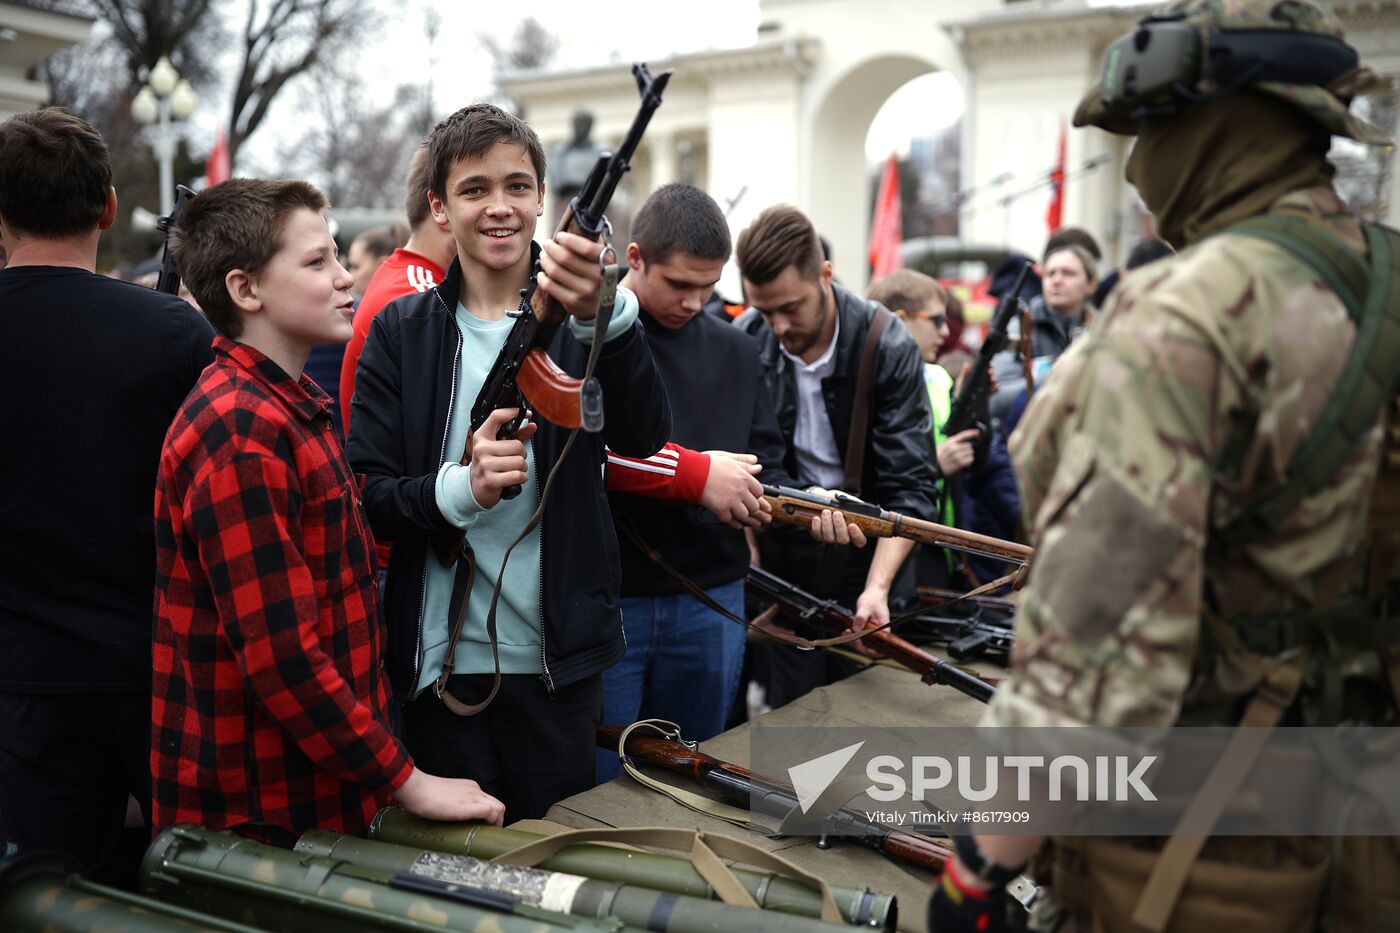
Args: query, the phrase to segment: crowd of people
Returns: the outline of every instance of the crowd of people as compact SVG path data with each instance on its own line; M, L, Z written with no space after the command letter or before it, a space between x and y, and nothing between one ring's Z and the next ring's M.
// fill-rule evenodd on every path
M1250 510L1290 476L1284 465L1325 415L1302 385L1328 385L1359 351L1383 374L1397 368L1356 336L1355 315L1275 238L1214 235L1271 211L1322 230L1363 258L1371 245L1328 185L1326 145L1333 133L1377 141L1340 98L1291 97L1263 85L1188 103L1191 117L1123 115L1095 88L1075 121L1141 137L1128 167L1165 240L1139 243L1119 279L1088 232L1066 228L1047 241L1007 349L992 360L993 424L947 435L943 428L976 349L954 294L932 277L901 269L858 293L843 284L811 220L792 205L768 206L733 241L723 210L699 187L668 183L645 198L610 268L602 243L568 231L537 243L547 158L531 126L493 104L470 104L440 122L414 153L405 184L405 227L355 237L342 264L320 191L302 180L230 179L195 196L170 233L170 250L190 300L96 274L97 244L118 211L106 144L88 123L58 108L20 114L0 124L0 300L11 326L0 360L15 395L0 417L9 445L0 486L0 833L8 850L62 849L100 881L133 883L132 838L187 821L285 846L313 827L358 834L389 801L427 819L517 821L619 774L616 756L594 752L594 726L660 716L702 741L744 716L749 699L777 707L855 669L840 656L751 639L743 624L745 572L754 563L853 611L853 631L886 624L922 583L966 589L996 573L974 560L866 533L831 510L804 526L774 523L764 485L846 493L909 516L1011 539L1027 528L1038 550L1018 616L1015 668L988 708L988 724L1170 725L1184 709L1204 718L1289 691L1273 719L1293 705L1303 673L1280 687L1274 665L1243 686L1193 672L1203 619L1322 617L1337 599L1366 605L1395 588L1393 532L1368 512L1385 442L1377 417L1329 473L1261 520ZM474 405L530 300L551 311L539 344L553 368L601 387L602 430L578 433L523 404L479 411ZM995 929L996 892L1046 840L962 835L932 904L939 930ZM1341 38L1328 16L1303 3L1270 19L1277 33ZM1304 723L1375 717L1376 694L1347 689L1336 709L1296 711ZM713 295L732 255L744 285L740 310ZM1189 15L1225 30L1256 25L1201 0ZM1277 144L1265 159L1234 131ZM1184 169L1203 179L1200 193L1174 181ZM1004 292L1021 256L994 275Z
M881 625L913 591L912 542L866 537L830 512L809 528L773 527L762 484L848 492L912 516L966 522L981 514L1000 533L1014 533L1016 505L1000 439L986 464L972 457L970 432L940 442L935 423L955 387L937 361L950 296L936 280L906 270L862 297L840 284L811 220L788 205L764 210L733 245L724 214L706 192L683 183L660 187L636 212L617 283L604 286L596 241L565 232L537 245L546 157L532 129L500 108L478 103L445 119L414 153L406 181L406 242L384 228L355 237L342 266L320 192L305 182L237 178L205 190L184 207L169 242L188 300L94 273L98 238L117 210L105 144L89 125L60 109L21 114L0 127L7 191L39 192L65 214L11 196L0 209L10 264L0 285L32 331L15 366L38 400L12 428L28 441L9 467L27 493L8 507L7 555L19 573L4 612L6 725L0 759L0 820L12 845L69 850L98 878L131 880L122 827L196 823L286 845L312 826L358 833L387 800L434 819L521 820L618 773L615 758L594 755L594 725L662 715L704 740L744 713L750 680L775 707L849 670L791 646L747 644L743 577L758 562L853 608L857 626ZM605 429L579 436L530 412L506 407L473 422L473 406L536 269L536 288L568 314L547 348L565 372L581 373L591 357L604 399ZM748 313L708 313L722 269L737 251ZM963 470L975 477L956 498L943 485ZM603 292L614 295L602 332L594 329ZM38 309L68 307L61 328ZM86 450L102 450L100 472L87 469ZM940 583L959 570L939 554Z

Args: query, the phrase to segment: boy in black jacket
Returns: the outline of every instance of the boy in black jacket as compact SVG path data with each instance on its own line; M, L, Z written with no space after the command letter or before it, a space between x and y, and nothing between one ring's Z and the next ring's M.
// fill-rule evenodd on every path
M455 462L467 439L472 403L511 326L537 251L530 242L543 207L545 160L538 138L525 123L489 104L467 106L435 128L428 143L432 177L428 199L434 217L451 225L458 253L441 286L395 301L376 318L357 368L348 450L353 467L364 476L364 500L376 535L394 542L387 579L388 669L404 711L404 741L422 768L438 774L473 778L507 805L507 820L542 816L555 801L592 786L593 730L601 700L601 673L625 653L618 604L619 557L603 481L605 445L624 455L650 456L670 437L669 404L637 321L636 299L621 288L606 334L592 333L600 281L599 243L561 233L543 247L538 285L573 315L548 347L551 359L571 375L580 376L592 341L605 340L595 373L604 388L605 430L599 435L581 434L564 460L543 505L543 521L512 551L500 595L494 640L484 624L504 553L538 505L544 479L559 459L568 432L547 422L528 423L513 440L496 436L517 411L500 409L473 435L471 463ZM478 565L473 583L441 564L428 545L434 530L464 529ZM501 674L496 700L478 715L462 716L448 707L487 701L495 685L496 657ZM461 599L466 599L465 625L457 638L450 630ZM503 499L505 488L522 484L520 496Z

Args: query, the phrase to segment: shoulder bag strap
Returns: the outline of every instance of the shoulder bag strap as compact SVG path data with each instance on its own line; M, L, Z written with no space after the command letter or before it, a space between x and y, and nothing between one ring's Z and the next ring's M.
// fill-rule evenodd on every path
M851 494L859 496L870 413L874 403L872 388L877 350L880 339L894 317L892 312L877 304L866 337L852 405L850 428L846 447L845 468L843 489Z

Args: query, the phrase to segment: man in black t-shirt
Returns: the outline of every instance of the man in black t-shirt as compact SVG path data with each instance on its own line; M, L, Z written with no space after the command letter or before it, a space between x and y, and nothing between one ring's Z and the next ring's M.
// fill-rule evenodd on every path
M751 556L738 518L729 528L704 510L615 492L610 494L617 519L622 562L621 600L627 655L604 675L604 722L624 724L655 715L678 723L687 739L705 740L721 732L738 687L746 630L705 605L650 559L632 542L632 531L721 605L742 616L744 579ZM763 386L756 340L722 319L701 313L731 252L731 239L722 211L706 193L690 185L673 184L657 189L637 213L626 255L629 269L623 283L637 295L648 343L671 403L674 444L701 451L716 450L755 454L762 469L757 478L764 483L790 483L781 467L784 445L769 395ZM712 456L709 469L732 471L736 483L751 482L748 468L735 458ZM621 773L614 753L599 752L598 777L604 781ZM751 511L742 522L759 524L759 511ZM664 470L667 450L652 458Z
M176 297L95 274L98 238L117 215L107 146L93 127L60 109L22 113L0 124L0 237L9 259L0 275L0 301L6 329L0 352L5 404L0 407L0 436L8 439L0 467L0 838L6 851L59 850L73 854L95 880L133 886L140 847L125 859L121 841L129 796L149 815L152 596L155 567L153 501L158 456L169 422L211 357L212 328L192 306Z

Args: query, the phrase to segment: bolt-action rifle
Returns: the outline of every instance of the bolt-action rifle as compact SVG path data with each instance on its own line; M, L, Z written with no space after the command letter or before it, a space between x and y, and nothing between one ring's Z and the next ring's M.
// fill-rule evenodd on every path
M772 507L772 519L791 523L807 525L824 510L839 512L848 523L857 525L868 537L901 537L976 555L994 558L1012 564L1027 565L1034 550L1025 545L958 529L888 511L840 492L827 496L783 486L763 486L763 495Z
M729 801L758 813L784 819L801 805L791 785L699 752L692 743L656 735L633 732L627 736L625 754L630 758L688 776ZM822 819L823 834L819 844L823 849L831 835L852 836L865 845L899 861L935 872L941 871L952 850L948 844L921 834L905 832L868 820L862 813L842 807ZM624 726L607 725L597 728L596 736L598 747L617 751Z
M171 230L176 224L185 204L195 196L195 192L184 185L177 185L175 197L170 214L157 220L157 226L164 234L164 242L160 270L155 290L178 296L180 285L180 276L175 264L170 245Z
M963 671L937 658L889 630L872 631L862 642L875 651L921 676L926 683L949 685L981 702L989 702L994 692L994 685L976 676ZM781 613L798 620L811 623L835 632L847 631L852 626L853 612L833 600L822 599L759 567L750 566L746 578L747 590L779 605Z
M975 428L980 431L974 446L976 462L984 462L991 439L990 392L990 367L994 356L1006 347L1009 324L1012 317L1020 312L1019 294L1033 264L1027 260L1010 290L1003 295L991 320L988 333L981 346L961 389L953 400L943 430L944 437L951 437L962 431Z
M523 424L526 405L537 415L564 428L581 428L593 434L603 429L603 401L600 383L590 374L584 380L568 375L549 358L546 350L568 315L563 306L536 287L541 265L536 261L519 307L511 316L516 319L473 404L467 442L458 461L465 465L471 460L471 437L496 409L517 407L521 413L497 433L499 438L514 438ZM556 231L567 231L602 243L612 227L604 214L623 175L631 168L631 160L669 80L669 70L653 77L644 63L632 66L641 99L640 109L617 152L602 152L581 189L567 207ZM444 565L454 561L462 546L463 533L451 530L432 535L433 548ZM503 491L503 499L518 496L522 487L514 484Z

